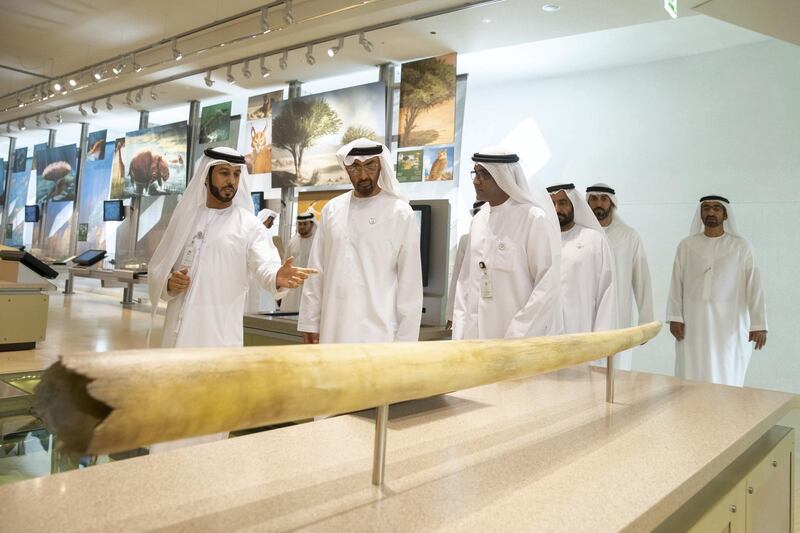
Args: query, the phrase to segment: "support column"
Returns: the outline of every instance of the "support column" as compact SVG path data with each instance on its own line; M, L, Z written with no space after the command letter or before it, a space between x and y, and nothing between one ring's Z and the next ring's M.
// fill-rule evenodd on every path
M186 167L187 169L186 184L188 187L188 181L193 176L195 169L195 161L199 155L196 153L199 141L200 123L200 117L201 111L200 102L196 100L191 100L190 105L188 124L187 163Z
M5 200L2 209L2 228L0 228L0 243L6 244L6 227L9 223L8 216L9 216L8 207L8 198L10 183L10 177L12 173L14 154L16 147L16 137L9 137L9 149L8 156L6 159L7 163L4 175L0 177L5 182Z
M78 146L78 161L77 159L78 168L76 178L77 179L73 213L71 221L71 228L69 254L71 256L77 255L77 239L78 223L80 208L80 192L83 185L84 170L87 154L87 147L89 128L89 124L85 122L81 124L80 140Z
M279 229L279 235L286 249L291 239L293 223L296 216L295 187L286 187L281 190L281 205ZM301 94L302 82L295 80L289 81L288 95L288 99L298 98Z
M134 258L138 260L136 256L136 241L138 233L138 228L141 206L141 196L135 196L131 199L130 212L130 219L131 221L130 232L128 236L128 248L130 255L130 259ZM143 109L139 114L139 130L149 128L149 111ZM115 261L115 268L123 268L124 266Z
M391 150L393 146L394 108L396 85L395 87L396 65L392 63L387 63L380 66L379 76L379 80L385 83L386 89L386 94L385 98L386 106L385 129L385 145Z

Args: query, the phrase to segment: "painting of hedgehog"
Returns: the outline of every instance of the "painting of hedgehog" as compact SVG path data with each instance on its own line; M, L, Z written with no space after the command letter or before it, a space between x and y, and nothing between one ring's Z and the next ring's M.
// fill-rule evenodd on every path
M42 149L36 153L36 197L37 205L52 201L75 201L76 186L77 146L73 145Z

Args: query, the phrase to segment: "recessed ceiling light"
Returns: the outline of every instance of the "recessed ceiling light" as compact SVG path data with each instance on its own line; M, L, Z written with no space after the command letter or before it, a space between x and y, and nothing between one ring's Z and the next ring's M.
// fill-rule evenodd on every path
M550 12L550 13L559 11L560 10L560 6L556 4L546 4L542 6L542 10L546 12Z
M487 18L482 19L482 22L486 24L488 24L492 22L491 19Z

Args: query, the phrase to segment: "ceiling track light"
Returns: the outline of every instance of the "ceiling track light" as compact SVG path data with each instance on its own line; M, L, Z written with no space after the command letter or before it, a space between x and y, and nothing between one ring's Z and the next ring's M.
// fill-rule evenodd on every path
M37 127L41 127L41 120L40 115L37 115L35 119L35 123Z
M204 78L205 85L210 88L214 85L214 81L211 76L212 74L212 70L209 70Z
M73 77L70 77L68 80L68 85L73 88L77 86L77 78Z
M56 120L58 124L62 124L63 122L63 118L61 114L59 112L56 116Z
M95 81L99 81L103 78L103 74L105 70L105 68L103 67L99 67L93 71L92 76L93 77Z
M126 100L125 101L128 106L132 106L133 105L133 101L131 95L131 91L128 91L126 96Z
M232 73L232 65L228 65L227 68L227 79L228 83L232 85L236 83L236 81Z
M46 115L45 114L44 118L46 125L50 125L51 123L51 119Z
M334 57L343 48L344 44L344 37L340 37L336 46L334 46L328 49L327 53L329 57Z
M266 6L261 8L261 30L262 34L266 34L270 32L271 28L268 19L268 9Z
M38 86L36 86L32 94L32 98L33 100L37 100L39 97L39 90Z
M84 108L82 103L80 104L79 105L78 110L83 117L85 117L89 114L88 113Z
M113 109L113 105L111 101L111 96L108 96L106 100L106 106L107 110L111 111Z
M173 39L172 42L172 50L173 56L176 61L180 61L183 57L182 53L178 50L177 45L177 39Z
M157 91L155 86L151 86L150 89L150 98L155 101L156 99L157 101L158 97Z
M367 39L364 32L359 33L359 43L365 50L366 51L371 53L374 49L374 45Z
M261 74L262 78L267 78L271 73L271 71L267 65L266 67L266 56L263 56L260 60L260 66Z
M25 104L23 103L20 95L18 93L17 98L17 107L19 108L23 108Z
M293 11L292 0L286 0L284 4L284 12L283 19L286 25L292 25L295 21Z
M124 62L120 62L119 64L115 65L112 67L112 71L114 75L118 75L122 73L123 70L125 65Z
M62 83L58 80L56 80L53 84L53 90L60 93L63 87Z
M316 62L316 61L313 55L313 45L309 45L306 52L305 57L306 61L308 65L313 66Z
M249 60L243 64L242 70L242 74L246 79L250 79L252 76L252 74L249 68Z
M134 53L132 56L132 68L134 72L138 73L142 71L143 67L139 64L136 62L136 58Z
M286 70L288 65L288 50L284 50L284 51L279 61L279 65L281 69L282 70Z
M135 96L135 101L136 103L140 103L142 101L143 95L143 88L139 88Z
M11 125L12 124L8 123L6 125L6 131L7 133L11 133Z
M91 110L93 114L97 114L98 113L98 109L96 105L96 101L92 101L91 108Z
M21 119L18 123L18 127L20 131L25 131L27 128L26 124L24 119Z

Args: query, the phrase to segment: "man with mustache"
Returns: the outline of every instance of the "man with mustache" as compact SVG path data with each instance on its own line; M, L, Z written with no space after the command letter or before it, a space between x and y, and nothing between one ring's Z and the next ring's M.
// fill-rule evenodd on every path
M691 235L679 243L674 264L668 302L667 319L670 323L670 331L676 340L676 376L687 379L739 386L743 385L752 350L750 341L758 351L766 344L767 334L766 308L763 289L750 243L739 235L729 200L721 196L712 195L701 197L691 229Z
M337 159L352 183L354 189L333 199L324 207L311 250L308 266L321 271L303 287L300 304L298 330L304 333L304 342L309 343L407 342L418 341L423 302L422 277L420 253L420 231L408 201L400 193L390 152L386 146L363 138L349 143L336 152Z
M514 338L560 334L563 328L560 292L559 260L560 246L556 216L543 187L535 178L526 175L518 155L505 148L484 148L473 155L474 169L472 176L477 199L486 203L473 219L457 284L453 318L453 339L471 339Z
M309 261L310 253L314 238L316 223L315 216L312 211L307 211L296 216L296 233L289 243L287 250L287 254L295 258L295 263L299 266L306 266ZM281 301L280 310L283 312L298 312L302 293L302 288L298 288L290 291L288 295Z
M162 347L218 347L243 345L243 318L249 278L253 278L278 299L289 289L298 287L314 270L294 267L290 257L282 266L276 250L268 236L266 230L253 213L253 205L246 181L245 157L231 148L207 148L197 164L197 169L171 218L168 226L150 262L148 270L149 293L154 317L160 298L167 301L162 342ZM225 433L152 446L151 452L225 438Z
M650 273L644 247L638 233L618 217L616 191L604 183L598 183L586 189L587 202L605 233L614 256L615 270L615 284L617 291L618 327L625 328L633 326L633 301L635 300L638 313L638 324L653 322L653 303ZM632 350L627 350L615 356L616 369L631 370L632 362Z
M616 329L618 320L614 276L614 260L604 232L585 200L572 183L547 187L556 211L561 229L561 291L563 304L565 333L581 333Z

